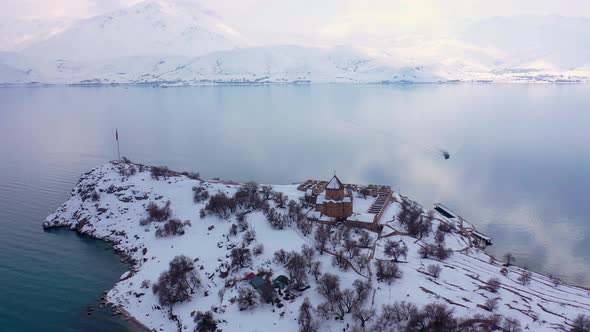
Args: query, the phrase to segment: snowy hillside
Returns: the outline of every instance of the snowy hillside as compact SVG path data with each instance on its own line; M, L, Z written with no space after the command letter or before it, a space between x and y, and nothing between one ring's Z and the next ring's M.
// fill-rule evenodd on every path
M82 20L64 21L21 21L0 23L0 49L15 53L22 59L0 57L0 84L134 84L185 85L219 83L310 83L341 82L362 83L476 82L590 82L590 40L586 32L590 26L590 20L551 16L496 18L474 23L455 35L393 35L387 38L370 38L342 46L309 47L301 45L249 45L248 38L218 15L190 0L147 0L127 8Z
M448 331L520 331L516 325L527 331L568 331L577 315L590 313L590 299L586 289L560 284L554 279L529 272L514 266L503 266L472 245L472 239L459 227L440 214L432 214L432 225L420 230L421 236L410 236L411 231L400 213L411 201L395 193L383 216L383 231L377 233L344 226L322 226L303 217L309 208L300 200L304 195L295 185L259 186L199 180L196 174L185 175L128 163L115 163L104 165L84 174L66 202L45 220L44 227L69 227L81 233L115 243L115 249L133 260L133 266L107 294L107 299L117 310L127 313L149 329L157 331L192 331L197 324L214 324L224 331L297 331L300 324L308 323L318 331L400 331L413 324L436 324L431 319L442 319L447 326L463 327ZM186 278L171 284L175 289L167 288L177 266L168 263L181 254ZM375 198L361 195L361 191L353 193L356 209L363 209L371 205ZM270 280L280 280L279 275L289 276L289 286L275 283L276 291L262 287ZM310 310L300 310L305 299L309 300ZM275 301L271 303L264 300L266 296Z
M33 59L82 61L112 59L133 56L196 56L220 50L232 49L242 44L242 37L214 14L188 0L162 1L150 0L122 10L77 22L67 29L43 41L25 48L22 53Z

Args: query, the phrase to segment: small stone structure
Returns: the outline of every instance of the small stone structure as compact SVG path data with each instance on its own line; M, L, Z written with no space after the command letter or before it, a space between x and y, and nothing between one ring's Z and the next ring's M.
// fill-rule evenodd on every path
M337 220L345 220L353 214L353 196L351 192L345 189L345 187L335 174L332 179L325 185L325 192L318 194L316 201L316 210L320 212L323 215L334 218Z

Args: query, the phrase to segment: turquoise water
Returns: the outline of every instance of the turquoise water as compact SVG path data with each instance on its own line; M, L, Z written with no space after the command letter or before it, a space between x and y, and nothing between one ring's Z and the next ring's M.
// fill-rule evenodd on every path
M495 239L490 251L499 257L508 250L515 254L518 263L543 272L551 272L571 282L590 286L590 256L587 199L590 195L590 131L590 85L422 85L400 86L362 85L319 85L315 86L217 86L184 88L102 87L0 88L0 267L0 326L7 331L128 331L130 326L103 310L88 316L85 308L98 305L98 298L116 282L126 267L107 245L64 231L43 232L41 222L66 199L82 172L116 157L115 128L119 129L122 154L137 162L161 165L180 170L200 171L203 176L284 184L309 178L328 178L335 170L345 182L388 184L430 208L434 202L444 202ZM438 149L448 149L452 158L444 161Z

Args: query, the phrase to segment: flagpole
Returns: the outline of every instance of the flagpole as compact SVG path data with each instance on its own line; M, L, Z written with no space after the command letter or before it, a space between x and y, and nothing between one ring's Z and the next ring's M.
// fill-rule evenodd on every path
M118 134L118 129L116 129L116 136L117 146L118 154L118 158L119 162L121 160L120 153L119 141Z

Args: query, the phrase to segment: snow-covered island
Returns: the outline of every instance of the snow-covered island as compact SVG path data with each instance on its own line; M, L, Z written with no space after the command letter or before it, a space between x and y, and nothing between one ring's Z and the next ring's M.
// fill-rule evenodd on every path
M112 306L152 331L488 331L573 331L576 325L587 324L590 313L590 291L491 258L482 249L482 235L461 218L425 209L386 186L343 185L335 176L328 182L310 181L297 185L263 185L202 179L197 174L172 172L164 168L149 167L129 162L111 162L84 174L66 202L44 221L44 228L66 227L86 235L114 243L117 251L132 261L131 268L107 294L106 299Z

